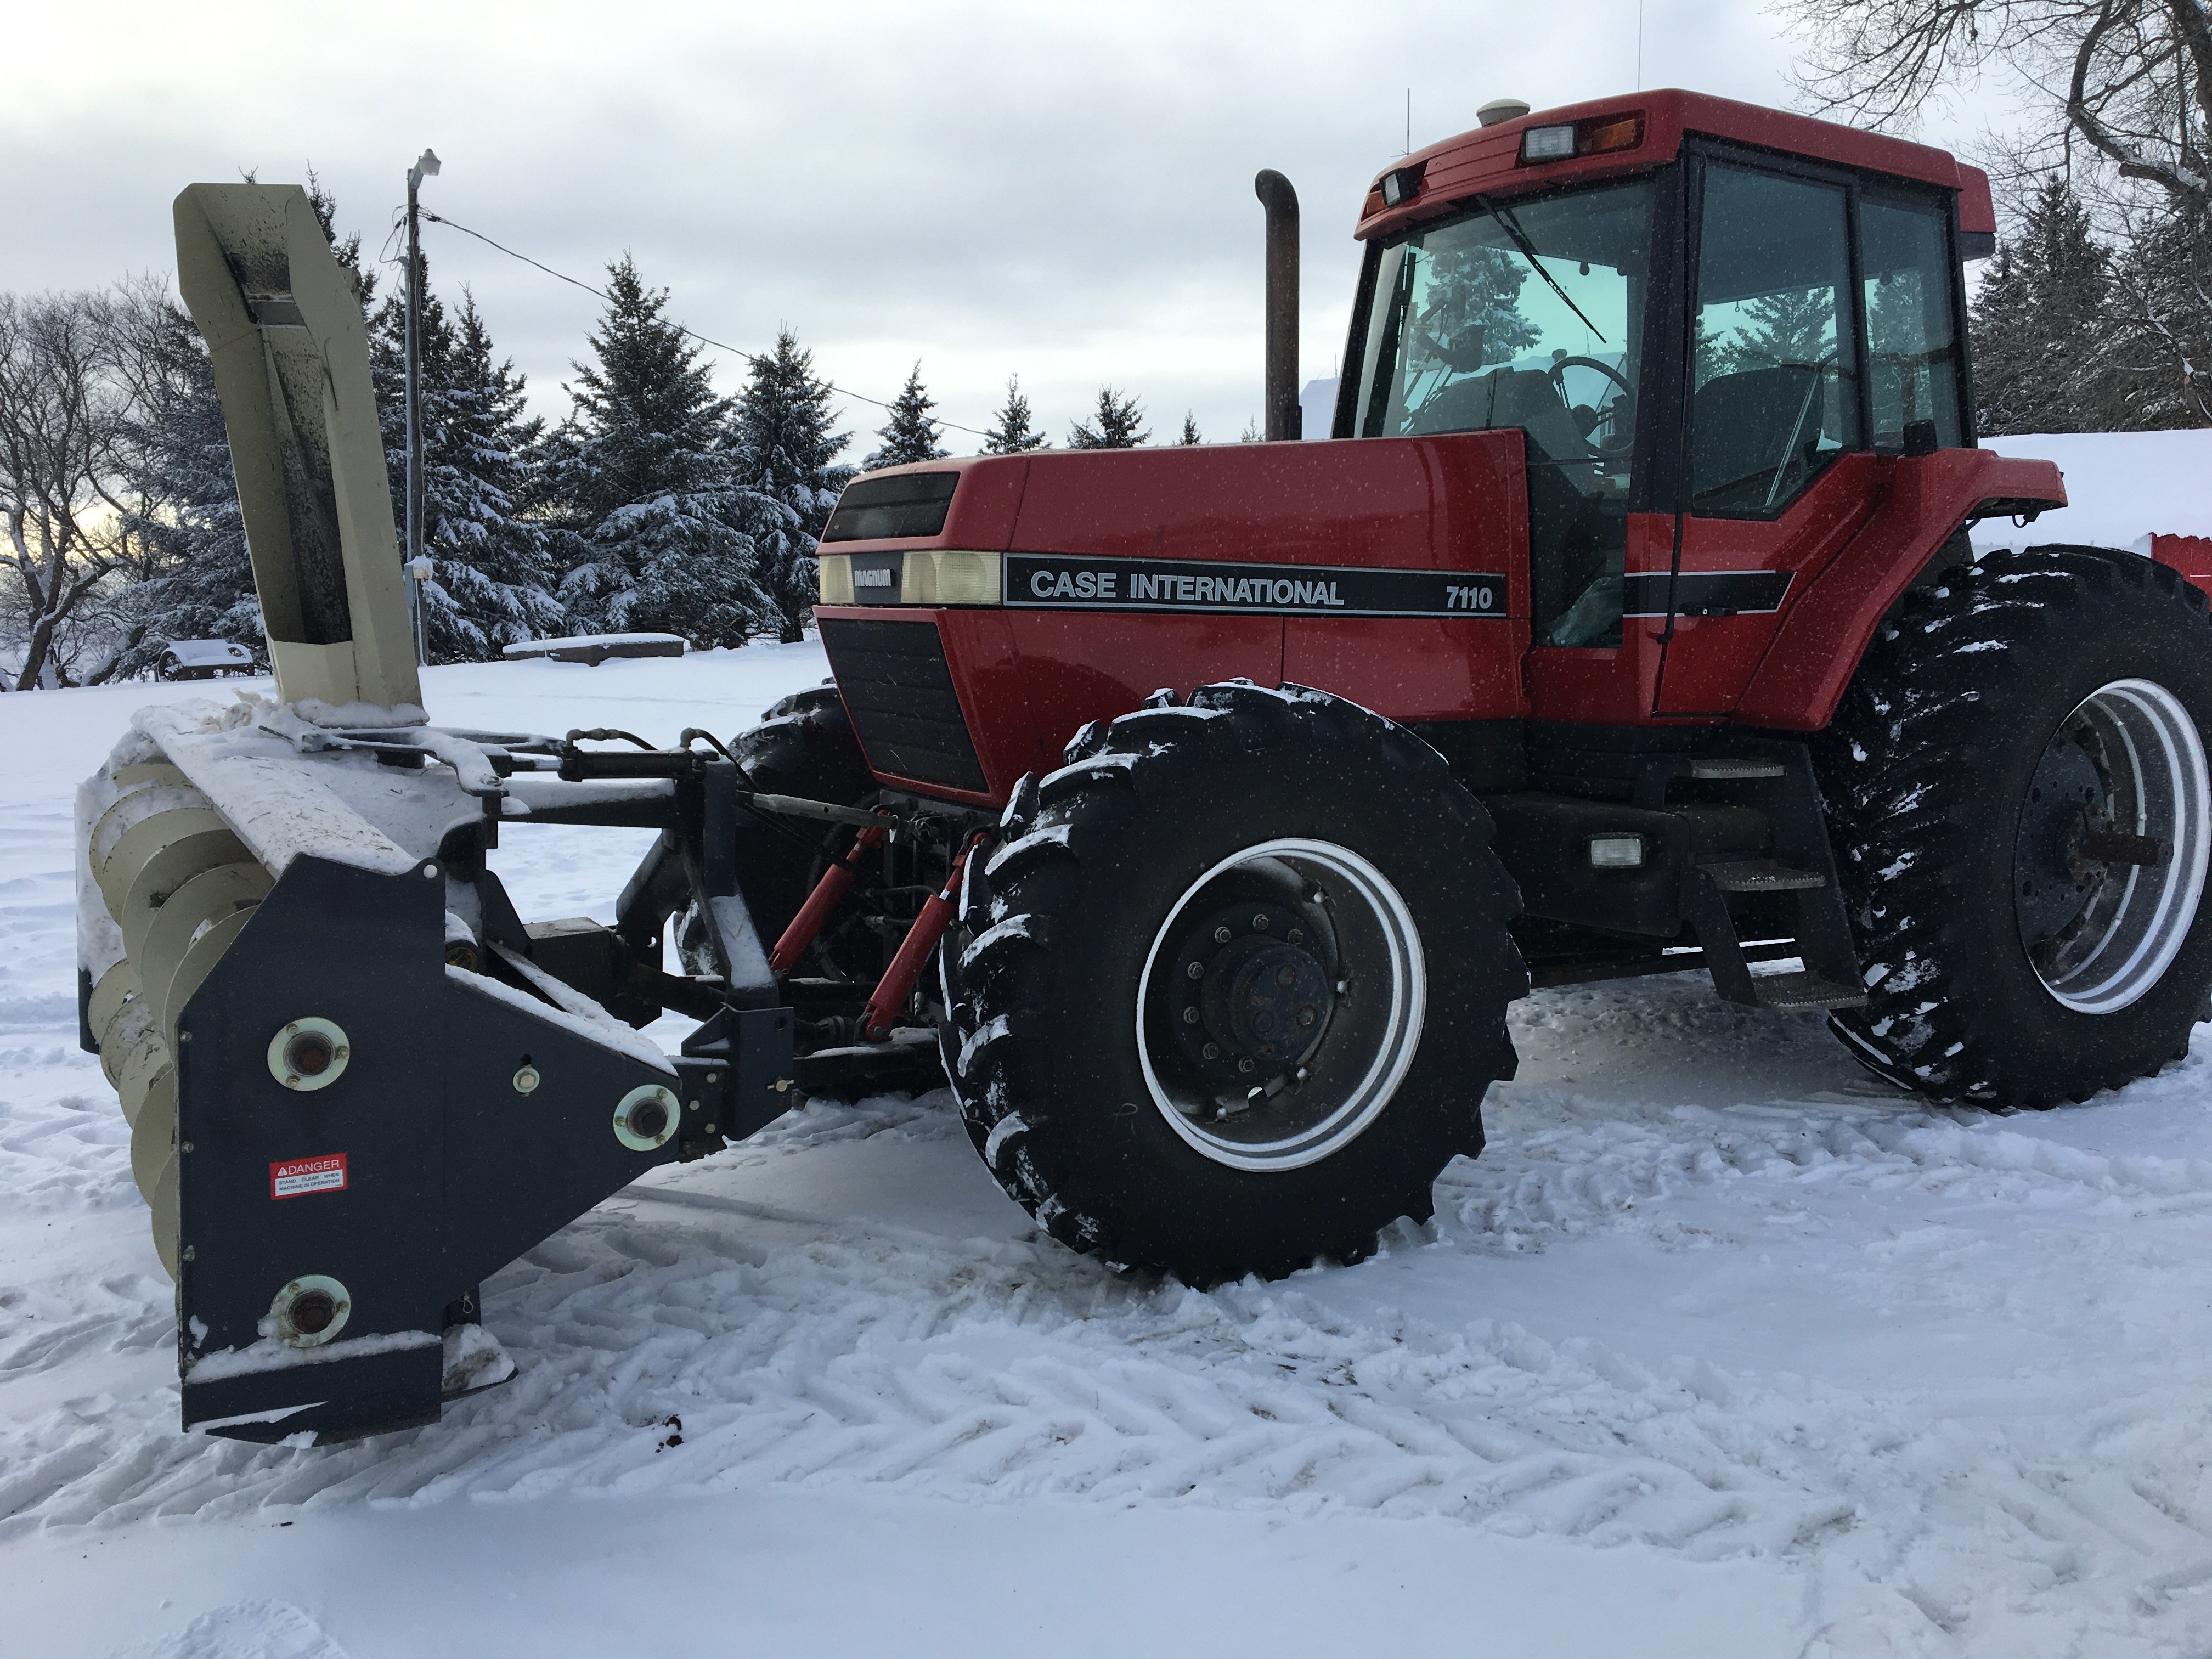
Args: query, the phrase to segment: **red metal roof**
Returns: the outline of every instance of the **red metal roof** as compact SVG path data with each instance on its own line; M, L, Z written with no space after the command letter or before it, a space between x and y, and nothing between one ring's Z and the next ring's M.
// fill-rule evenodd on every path
M1450 203L1476 191L1516 191L1567 180L1621 173L1674 159L1685 134L1695 133L1960 191L1962 228L1969 231L1995 229L1987 177L1938 149L1808 117L1678 89L1662 89L1542 111L1440 141L1384 170L1424 166L1420 194L1394 210L1382 208L1378 177L1354 234L1361 240L1388 234L1444 210ZM1634 149L1532 166L1519 165L1521 136L1525 128L1641 113L1644 123L1642 143Z

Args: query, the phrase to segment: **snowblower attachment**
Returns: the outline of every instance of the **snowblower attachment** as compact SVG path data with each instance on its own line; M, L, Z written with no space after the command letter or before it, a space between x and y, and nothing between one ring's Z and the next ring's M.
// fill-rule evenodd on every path
M503 1380L514 1368L476 1319L478 1282L648 1168L712 1150L768 1122L790 1104L792 1030L733 880L738 769L729 759L684 750L599 756L547 738L441 730L426 725L401 598L398 551L357 292L296 187L194 185L176 202L181 287L213 353L279 694L146 708L79 798L80 994L84 1039L119 1092L159 1255L176 1281L184 1425L248 1440L343 1437L436 1419L442 1400ZM502 820L657 827L660 841L623 896L616 928L580 920L525 927L485 860ZM659 969L667 921L690 914L713 971L684 978ZM703 1021L673 1057L635 1030L671 1006Z

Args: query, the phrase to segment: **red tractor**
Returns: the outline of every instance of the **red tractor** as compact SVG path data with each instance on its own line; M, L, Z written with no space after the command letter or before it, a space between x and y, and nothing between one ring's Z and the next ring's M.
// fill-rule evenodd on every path
M2209 1010L2212 632L2195 554L2055 546L1975 559L1969 526L2063 504L2057 471L1975 447L1960 268L1994 241L1986 179L1931 149L1670 91L1498 119L1394 165L1373 186L1331 441L965 459L869 474L848 488L822 538L819 627L836 678L730 743L692 729L670 750L607 730L548 737L431 726L409 645L360 296L298 187L194 185L176 203L180 283L214 356L278 695L144 711L79 796L82 1036L118 1087L156 1246L177 1283L184 1421L245 1439L349 1435L420 1421L513 1369L477 1318L481 1282L609 1192L754 1133L805 1094L945 1073L992 1175L1059 1240L1202 1283L1360 1256L1397 1217L1426 1217L1438 1170L1481 1149L1487 1085L1514 1072L1508 1005L1536 986L1704 968L1725 999L1827 1015L1856 1058L1903 1089L2005 1109L2087 1097L2177 1058ZM658 830L608 924L519 916L494 867L543 823ZM1295 198L1270 173L1269 438L1297 439ZM700 1022L672 1055L637 1030L670 1011Z
M1969 526L2064 504L2057 470L1975 447L1961 270L1995 240L1987 179L1934 149L1705 96L1661 91L1501 119L1408 157L1374 181L1354 233L1365 246L1329 441L967 459L869 474L848 489L822 540L820 626L836 687L793 701L740 755L811 756L776 787L867 798L989 842L966 862L940 960L942 1058L977 1148L1006 1191L1071 1246L1206 1280L1360 1255L1392 1218L1429 1214L1431 1182L1449 1158L1481 1150L1484 1091L1515 1070L1506 1006L1535 986L1705 967L1723 998L1779 1010L1819 1009L1862 1063L1904 1089L2002 1109L2081 1099L2180 1056L2212 986L2212 927L2199 912L2212 824L2203 734L2212 720L2212 640L2204 595L2160 562L2081 546L1974 559ZM1271 439L1296 438L1283 324L1295 318L1295 198L1263 173L1271 213Z

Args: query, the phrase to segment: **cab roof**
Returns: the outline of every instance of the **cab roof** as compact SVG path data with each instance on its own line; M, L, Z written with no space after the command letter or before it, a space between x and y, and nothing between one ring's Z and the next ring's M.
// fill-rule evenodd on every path
M1679 89L1662 89L1541 111L1450 137L1415 153L1379 173L1366 198L1354 234L1360 240L1385 238L1439 215L1474 191L1516 194L1558 183L1634 171L1676 159L1686 135L1705 135L1765 149L1959 191L1961 228L1967 232L1994 232L1995 216L1987 175L1940 149L1825 120ZM1640 143L1553 162L1522 163L1522 134L1529 128L1618 120L1630 116L1643 119ZM1410 173L1419 183L1397 206L1385 205L1382 181L1392 173Z

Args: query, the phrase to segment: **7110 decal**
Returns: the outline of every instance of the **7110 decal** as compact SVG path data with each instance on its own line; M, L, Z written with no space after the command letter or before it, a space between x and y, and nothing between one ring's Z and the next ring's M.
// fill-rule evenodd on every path
M1504 617L1507 610L1507 580L1503 574L1342 567L1280 566L1176 560L1148 560L1012 553L1006 556L1004 604L1012 608L1363 617Z

